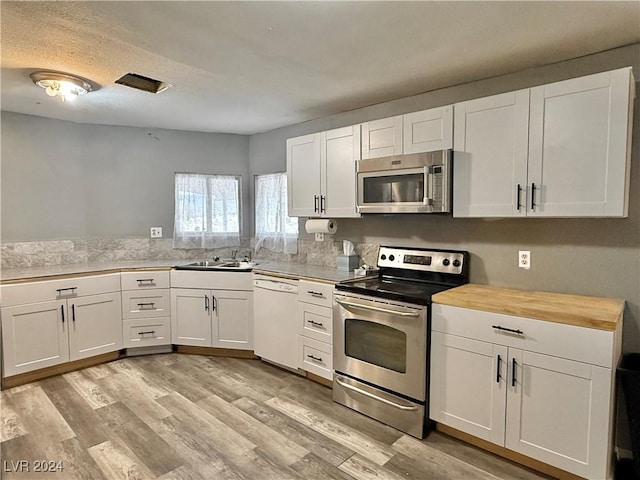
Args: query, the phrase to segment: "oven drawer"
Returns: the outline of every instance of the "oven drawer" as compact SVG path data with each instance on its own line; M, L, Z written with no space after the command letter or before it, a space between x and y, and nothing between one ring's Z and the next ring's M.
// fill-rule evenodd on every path
M170 316L170 289L152 289L154 290L131 291L122 291L122 303L123 319L131 319Z
M121 274L121 280L122 290L138 290L147 289L170 288L170 271L138 271L136 272L125 272Z
M132 320L123 320L123 336L125 348L132 348L150 346L167 345L171 344L170 325L170 317L161 317L157 318L147 318Z
M302 302L328 307L332 307L332 300L334 285L301 280L299 281L298 296L298 300Z
M298 302L299 318L299 328L298 333L310 338L327 343L332 343L332 308L302 302Z
M610 369L614 361L614 332L557 323L547 321L444 305L434 304L432 308L432 330L491 343L559 357L601 366Z
M332 345L322 342L298 334L299 352L299 360L298 367L306 371L317 375L332 381L333 375L332 352Z

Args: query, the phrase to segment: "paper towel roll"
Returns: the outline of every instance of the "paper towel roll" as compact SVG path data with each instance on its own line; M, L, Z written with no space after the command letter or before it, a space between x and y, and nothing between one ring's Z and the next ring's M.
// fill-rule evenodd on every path
M305 229L307 233L319 233L334 234L337 230L337 222L332 219L308 219L305 224Z

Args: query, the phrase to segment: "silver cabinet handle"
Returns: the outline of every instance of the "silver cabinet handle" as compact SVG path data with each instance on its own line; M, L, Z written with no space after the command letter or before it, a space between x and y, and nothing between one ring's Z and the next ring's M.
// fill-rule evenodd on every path
M338 384L344 388L354 391L370 398L398 409L405 411L416 411L417 407L413 405L402 405L391 401L387 399L383 398L359 388L348 384L342 381L339 376L334 379Z
M379 307L350 302L338 299L335 301L346 308L357 308L374 311L396 315L410 317L416 317L420 315L420 312L411 312L401 311Z
M312 296L318 298L324 298L324 296L321 292L317 292L308 290L307 293Z
M149 278L151 279L137 279L136 281L138 282L139 286L142 286L143 283L153 284L155 283L153 278Z

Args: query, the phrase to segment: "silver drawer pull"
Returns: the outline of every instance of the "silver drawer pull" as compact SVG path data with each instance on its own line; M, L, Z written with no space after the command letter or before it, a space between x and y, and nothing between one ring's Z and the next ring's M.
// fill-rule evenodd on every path
M325 296L320 292L310 291L310 289L307 293L312 296L318 298L325 298Z
M149 279L137 279L136 281L138 282L139 286L141 286L146 283L147 284L153 284L155 283L153 278Z
M314 326L319 327L324 327L324 324L319 322L316 322L312 320L307 320L308 323Z
M416 317L420 315L420 312L403 311L395 310L374 306L350 302L338 299L335 301L346 308L357 308L367 310L375 311L394 315Z
M492 328L498 330L516 334L520 335L524 335L524 332L518 329L514 329L503 327L499 325L492 325Z
M144 331L138 332L138 335L142 335L140 336L147 335L155 335L155 331L153 330L151 331Z
M145 309L145 307L150 307L147 309L155 309L155 303L151 302L149 303L139 303L137 304L140 309Z
M416 411L417 407L413 405L403 405L396 403L354 386L348 384L342 381L339 376L334 379L338 384L344 388L351 390L378 401L398 409L405 411Z

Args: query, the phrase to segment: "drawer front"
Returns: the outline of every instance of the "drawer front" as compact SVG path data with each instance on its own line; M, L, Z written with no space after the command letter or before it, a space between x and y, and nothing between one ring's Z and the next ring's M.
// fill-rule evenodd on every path
M28 283L2 286L2 296L3 306L9 306L55 300L69 299L89 295L117 292L121 291L120 282L120 273L82 277L78 277L55 280L47 280Z
M299 318L299 328L298 333L307 337L330 344L332 343L332 308L302 302L298 302Z
M138 272L127 272L121 273L121 280L122 290L140 290L147 289L170 288L170 271L140 271Z
M132 291L122 291L122 314L124 319L130 319L169 316L170 316L170 289L156 289L152 290Z
M298 297L299 301L327 307L331 308L333 299L332 298L334 287L334 285L300 280L299 283Z
M434 304L432 308L432 330L491 343L554 356L610 368L614 368L614 332L508 315L481 311L464 308Z
M329 380L333 379L332 356L332 346L323 342L318 341L304 336L298 335L299 351L299 368L317 375Z
M157 318L147 318L132 320L123 320L123 336L125 348L131 348L148 346L167 345L171 344L170 321L170 317L161 317Z
M204 271L172 270L170 273L170 279L171 287L176 288L223 290L234 290L253 291L253 280L251 272Z

